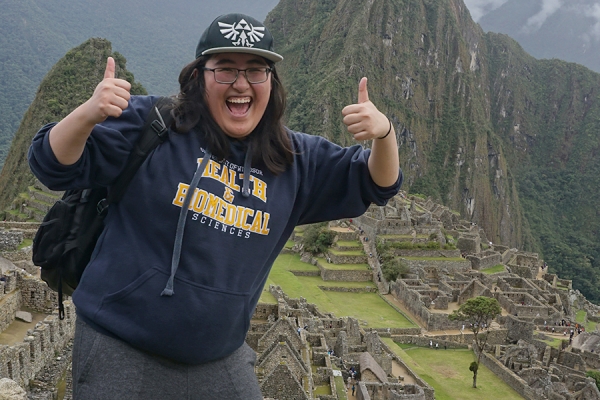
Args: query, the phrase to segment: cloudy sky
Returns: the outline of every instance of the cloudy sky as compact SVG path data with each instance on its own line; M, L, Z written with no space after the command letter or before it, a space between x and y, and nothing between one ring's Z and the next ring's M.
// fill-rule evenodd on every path
M533 15L528 19L526 25L521 28L525 34L537 31L547 19L562 8L563 11L569 11L587 18L594 18L596 23L586 37L581 38L586 41L600 40L600 2L587 0L582 1L564 0L537 0L541 6L537 14ZM485 14L501 6L509 0L464 0L473 18L477 22Z
M480 17L493 10L499 7L503 4L509 0L464 0L464 2L467 6L469 10L474 21L478 21Z

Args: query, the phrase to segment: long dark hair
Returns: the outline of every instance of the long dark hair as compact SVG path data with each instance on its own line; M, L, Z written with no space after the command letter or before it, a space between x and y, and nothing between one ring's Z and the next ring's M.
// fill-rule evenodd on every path
M230 152L230 140L213 118L206 102L204 74L200 72L208 60L210 56L202 56L184 67L179 75L180 91L174 104L173 113L175 124L175 130L180 133L188 132L197 125L202 124L201 131L206 134L208 148L214 156L220 159L228 156ZM293 163L293 153L290 138L283 124L283 117L286 102L284 90L276 71L274 64L269 62L269 66L272 70L271 91L269 101L263 116L254 130L246 139L249 143L253 165L260 163L276 175L282 172Z

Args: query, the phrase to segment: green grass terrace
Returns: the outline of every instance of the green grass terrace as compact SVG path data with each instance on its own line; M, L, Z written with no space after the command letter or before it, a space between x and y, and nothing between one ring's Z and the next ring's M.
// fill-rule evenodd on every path
M501 272L505 272L506 270L505 266L501 264L499 264L492 267L482 269L479 271L485 274L493 274Z
M435 389L435 400L482 400L493 399L512 400L523 399L520 395L483 365L479 366L477 381L477 388L472 388L472 372L468 370L470 365L475 359L473 351L466 349L434 349L394 343L391 338L381 338L395 354L396 354L419 376Z
M324 281L318 276L297 276L291 271L304 271L319 270L315 266L302 262L297 254L281 254L275 262L264 289L260 301L268 303L274 303L274 297L268 293L268 285L278 285L291 298L304 298L310 303L315 304L322 313L332 313L337 317L353 317L372 328L408 328L418 326L397 311L381 298L378 293L368 292L348 292L325 290L321 289L326 287L339 288L353 288L358 289L375 287L374 282L354 282ZM330 267L334 264L326 264Z

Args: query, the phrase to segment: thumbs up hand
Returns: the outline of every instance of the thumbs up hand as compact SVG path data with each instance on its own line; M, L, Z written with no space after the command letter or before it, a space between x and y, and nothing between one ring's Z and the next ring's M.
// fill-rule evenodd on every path
M390 126L388 118L376 108L374 104L369 99L367 87L367 78L363 77L359 82L358 99L358 103L346 106L342 111L344 124L347 126L347 130L353 135L355 139L360 141L379 138L383 137L388 131Z
M84 105L90 123L96 124L102 122L108 117L119 117L128 106L130 95L131 84L125 80L121 79L115 78L115 62L112 57L108 57L103 80L97 85L92 96Z

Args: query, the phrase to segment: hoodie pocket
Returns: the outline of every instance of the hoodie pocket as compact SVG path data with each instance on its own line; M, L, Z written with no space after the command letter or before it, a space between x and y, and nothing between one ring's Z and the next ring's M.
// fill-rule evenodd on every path
M135 347L177 361L192 364L198 364L227 356L243 344L249 325L249 313L248 308L249 294L233 292L209 287L176 277L173 296L160 296L170 275L155 267L150 269L122 289L105 297L95 317L96 322Z

